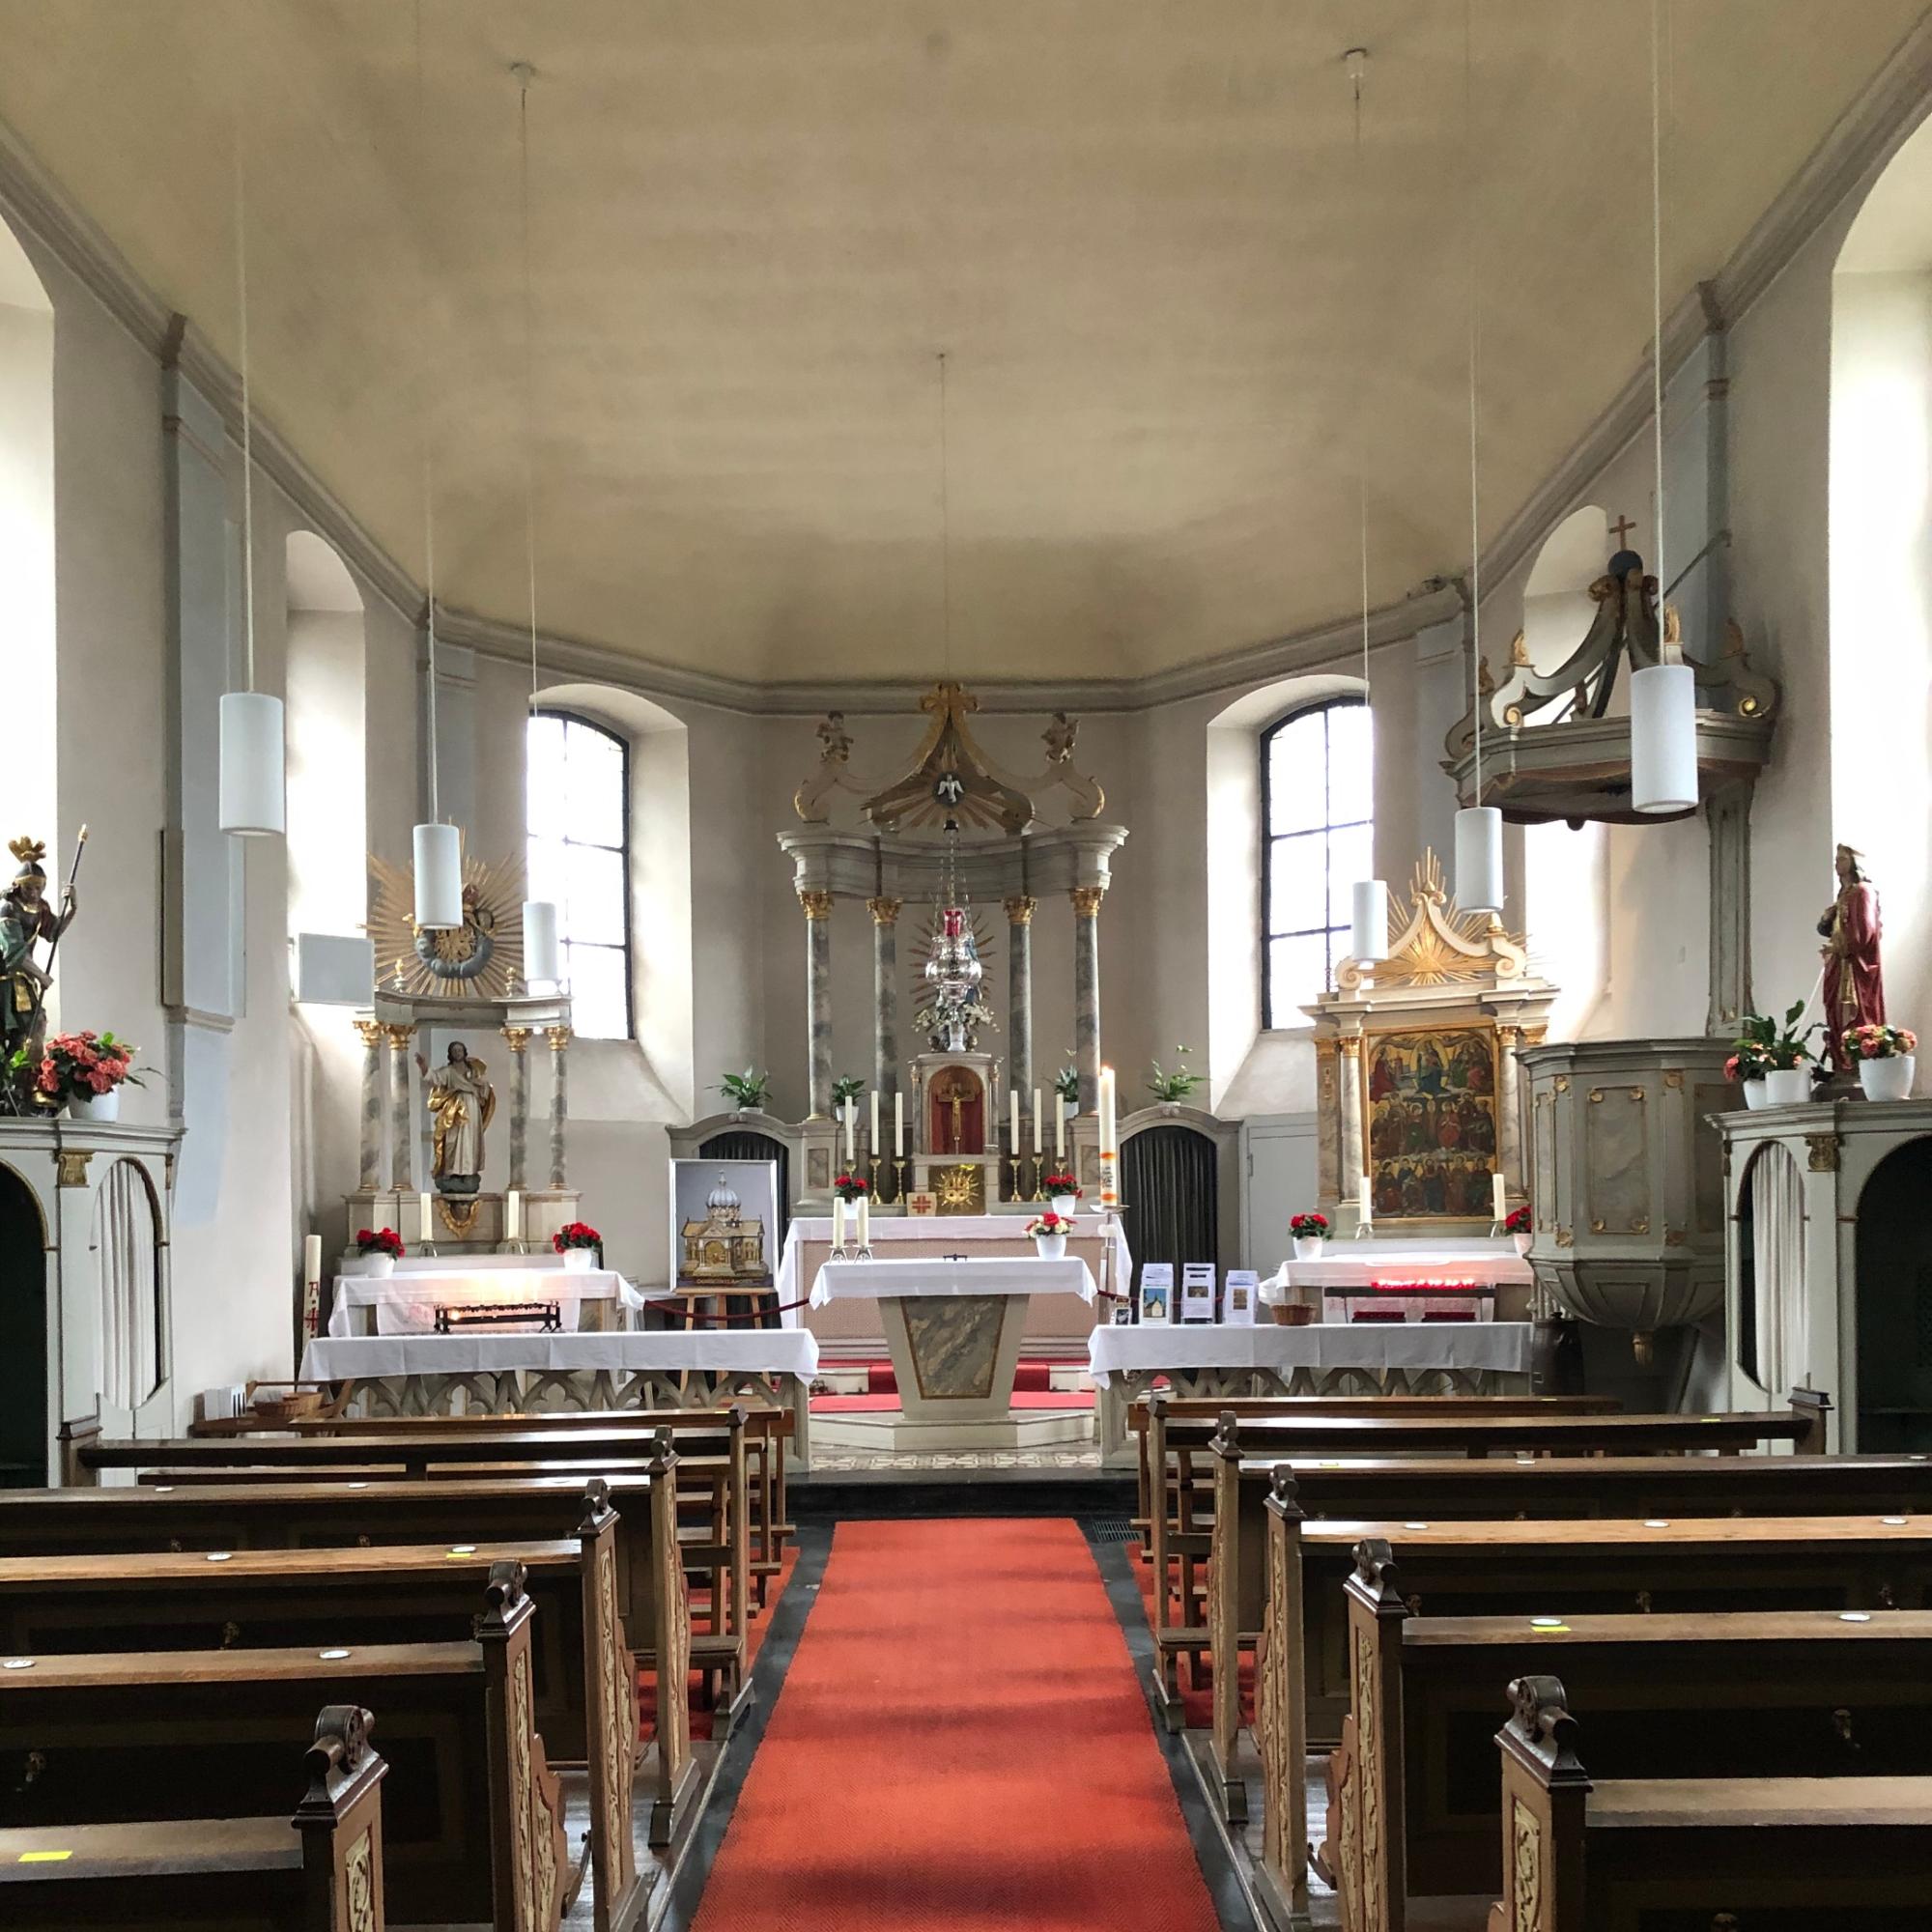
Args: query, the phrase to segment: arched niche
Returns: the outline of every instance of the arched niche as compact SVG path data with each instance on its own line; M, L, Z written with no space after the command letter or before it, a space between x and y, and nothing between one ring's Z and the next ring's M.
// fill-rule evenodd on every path
M26 831L54 846L57 838L56 639L53 405L54 313L46 291L23 246L0 217L0 637L7 668L8 712L15 719L39 722L39 727L11 732L7 755L0 762L0 820L10 837Z
M1858 1446L1861 1452L1932 1451L1932 1227L1924 1208L1932 1193L1932 1137L1921 1136L1899 1145L1878 1161L1858 1197L1856 1224Z
M102 1410L136 1416L164 1389L168 1375L168 1334L160 1208L150 1179L138 1161L121 1159L111 1162L94 1194L90 1245L98 1275L99 1356L98 1380Z
M1803 1178L1789 1147L1772 1141L1750 1155L1737 1208L1738 1318L1733 1343L1735 1367L1768 1397L1790 1386L1802 1343L1805 1213Z
M1241 1228L1239 1123L1222 1121L1199 1109L1165 1102L1131 1113L1121 1122L1120 1187L1123 1224L1137 1271L1144 1261L1173 1262L1178 1294L1181 1264L1187 1261L1232 1266L1238 1259Z
M48 1407L48 1300L47 1234L42 1208L34 1190L13 1167L0 1162L0 1488L43 1487L47 1477Z

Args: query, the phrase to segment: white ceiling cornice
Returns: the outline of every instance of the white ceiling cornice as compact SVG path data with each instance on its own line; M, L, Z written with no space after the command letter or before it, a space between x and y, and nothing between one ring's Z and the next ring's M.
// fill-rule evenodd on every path
M1838 207L1919 124L1932 100L1932 11L1906 36L1766 211L1718 275L1680 304L1665 324L1665 367L1674 373L1708 333L1736 322ZM240 438L240 386L234 370L140 278L114 243L45 171L9 126L0 121L0 212L26 242L56 261L162 366L175 361ZM1137 678L985 682L975 687L986 709L1015 711L1066 706L1093 712L1136 710L1242 689L1276 677L1345 662L1359 645L1359 619L1340 619ZM544 637L539 659L549 676L587 677L668 699L753 715L811 715L833 707L883 709L915 701L928 680L759 682L667 665L626 650L569 638ZM1649 419L1650 381L1647 357L1631 375L1593 424L1496 534L1482 558L1483 575L1496 582L1518 565ZM358 577L411 622L420 622L424 590L276 429L257 412L253 440L258 461L308 526L332 544ZM1454 615L1461 607L1453 587L1427 590L1372 614L1372 645L1382 648ZM493 658L527 662L527 630L462 612L444 611L439 633ZM1444 575L1463 569L1464 558L1444 559Z

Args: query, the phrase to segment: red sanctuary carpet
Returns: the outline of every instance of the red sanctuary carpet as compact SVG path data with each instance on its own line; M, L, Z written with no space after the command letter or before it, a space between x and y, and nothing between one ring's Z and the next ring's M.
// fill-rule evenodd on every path
M1118 1624L1084 1539L1070 1520L965 1520L841 1523L818 1595L703 1893L696 1932L1215 1932L1216 1921Z

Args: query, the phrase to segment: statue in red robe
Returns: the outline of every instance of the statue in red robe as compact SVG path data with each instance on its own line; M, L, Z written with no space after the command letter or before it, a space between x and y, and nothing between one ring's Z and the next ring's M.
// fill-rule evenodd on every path
M1882 928L1877 892L1860 864L1861 855L1844 843L1836 847L1834 866L1839 884L1837 895L1819 921L1818 931L1827 943L1820 951L1825 963L1822 991L1828 1037L1828 1062L1839 1073L1856 1065L1843 1041L1847 1031L1861 1024L1883 1024L1886 1018L1880 952Z

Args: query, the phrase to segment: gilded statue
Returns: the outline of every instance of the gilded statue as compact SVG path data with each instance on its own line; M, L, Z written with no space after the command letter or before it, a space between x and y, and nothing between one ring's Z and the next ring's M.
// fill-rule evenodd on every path
M6 894L0 896L0 1065L11 1062L16 1052L25 1048L29 1058L36 1059L45 1031L44 999L52 983L51 961L53 949L78 910L72 881L63 889L58 912L47 903L44 843L22 837L9 841L17 870ZM44 960L36 957L36 948L44 941L48 950Z
M496 1097L483 1062L471 1057L461 1040L450 1042L444 1064L432 1070L421 1052L414 1057L424 1083L425 1099L434 1126L432 1171L439 1194L474 1195L479 1190L484 1157L484 1134L495 1113Z
M1817 930L1826 943L1820 950L1824 963L1822 1000L1826 1015L1828 1062L1835 1071L1850 1071L1856 1064L1845 1048L1844 1034L1861 1025L1886 1022L1881 959L1882 926L1878 894L1861 863L1862 855L1845 843L1837 845L1833 864L1838 883L1837 895L1819 920Z

